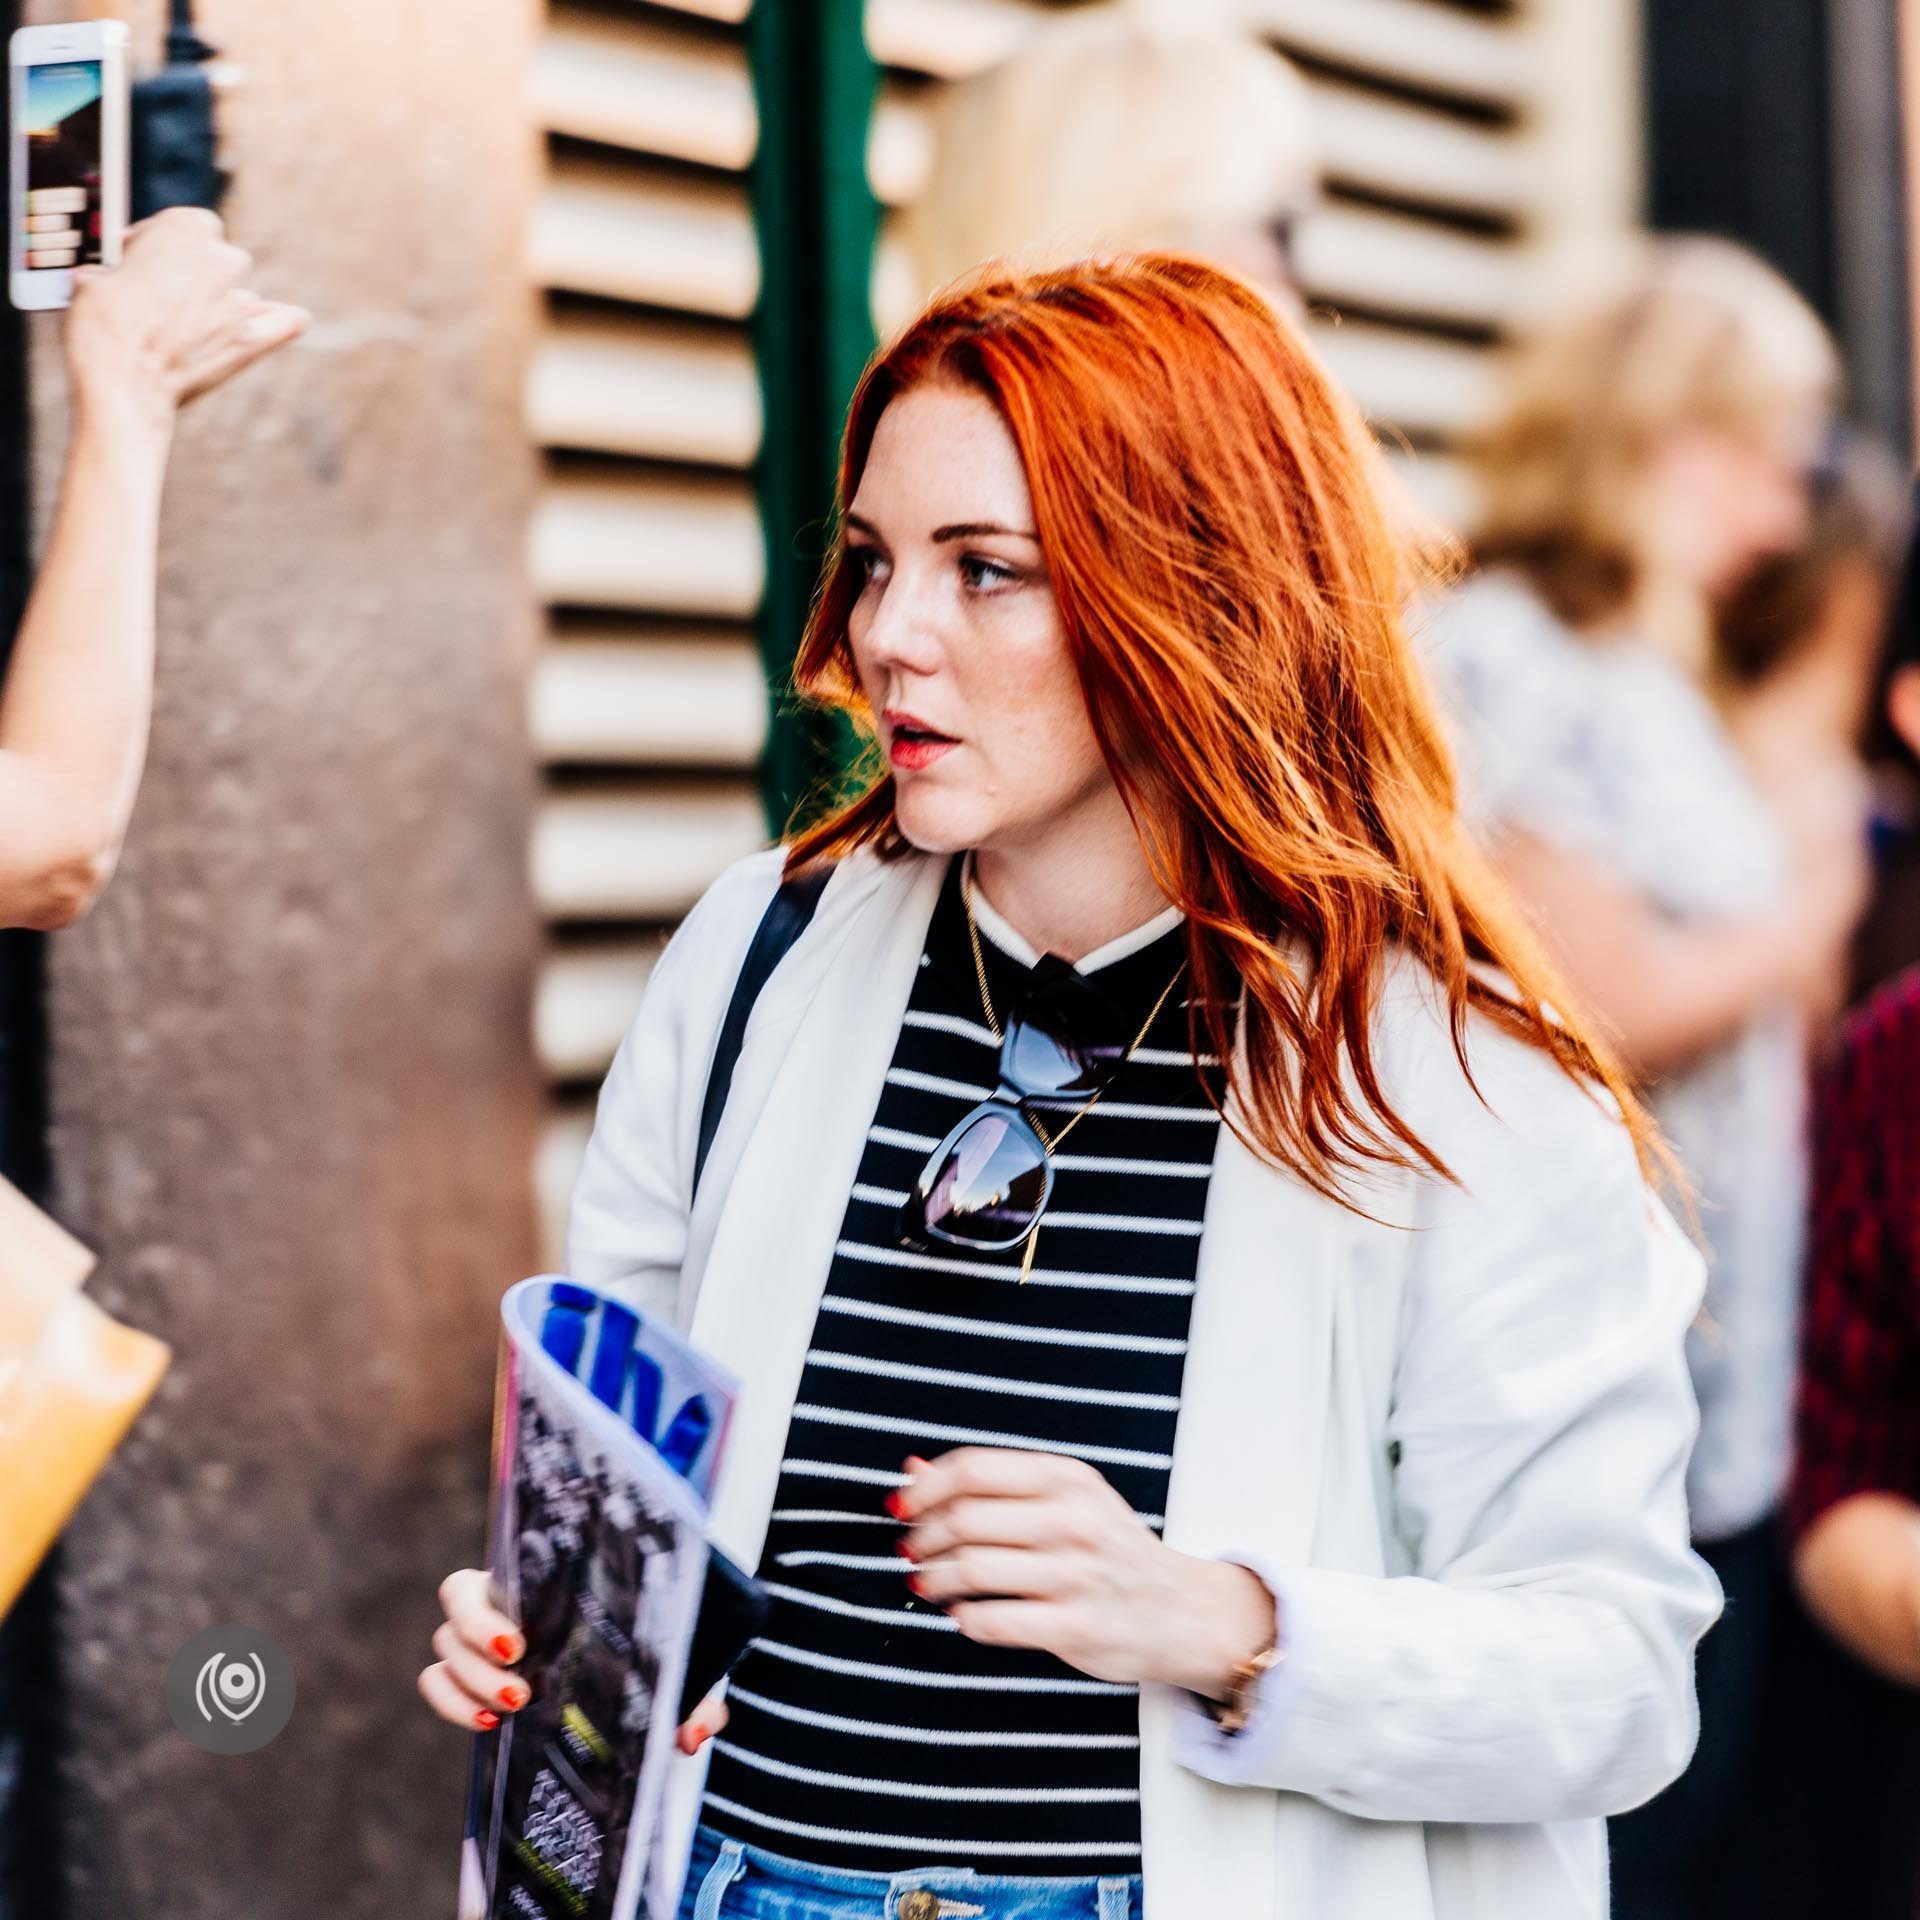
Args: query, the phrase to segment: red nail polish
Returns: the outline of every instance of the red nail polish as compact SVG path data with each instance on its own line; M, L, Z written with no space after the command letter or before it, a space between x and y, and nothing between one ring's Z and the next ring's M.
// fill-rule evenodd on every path
M895 1551L902 1557L911 1561L913 1557L911 1547L904 1537L895 1542Z
M924 1593L924 1580L917 1570L906 1575L906 1586L917 1595Z
M887 1512L896 1519L904 1519L902 1494L896 1489L888 1494L883 1504Z
M491 1650L500 1661L510 1663L516 1658L518 1649L514 1640L508 1636L502 1635L494 1638L491 1643Z
M491 1730L499 1725L499 1717L489 1710L482 1709L475 1715L475 1724L482 1730Z
M501 1689L497 1697L500 1704L509 1709L516 1709L523 1705L528 1695L519 1687L509 1686Z

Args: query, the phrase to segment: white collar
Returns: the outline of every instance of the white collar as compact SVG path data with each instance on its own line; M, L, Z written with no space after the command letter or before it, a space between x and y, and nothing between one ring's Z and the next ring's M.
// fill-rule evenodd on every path
M1083 974L1091 973L1151 944L1185 919L1182 908L1171 903L1143 924L1104 944L1075 963L1075 970ZM991 943L1028 968L1036 964L1041 956L1032 946L977 890L971 892L974 915L980 931ZM964 855L961 879L963 888L971 889L973 852L969 849Z

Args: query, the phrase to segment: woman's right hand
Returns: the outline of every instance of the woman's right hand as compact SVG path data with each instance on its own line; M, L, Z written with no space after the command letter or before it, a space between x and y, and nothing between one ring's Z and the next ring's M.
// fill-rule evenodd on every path
M445 1618L432 1639L438 1659L419 1674L418 1691L436 1713L452 1724L483 1731L496 1726L502 1713L515 1711L531 1698L530 1689L512 1669L526 1649L517 1625L492 1604L490 1578L484 1570L469 1568L451 1574L441 1585L439 1596Z
M432 1639L438 1661L422 1670L417 1682L421 1695L439 1716L455 1725L483 1731L496 1726L502 1713L517 1711L531 1696L529 1687L512 1669L526 1650L518 1627L492 1603L490 1578L484 1570L469 1568L453 1573L442 1584L439 1595L445 1618ZM710 1694L678 1729L676 1739L681 1751L690 1755L727 1724L727 1706Z
M77 408L134 411L138 419L167 427L178 409L289 343L305 329L309 317L302 308L261 299L243 285L252 273L252 256L226 241L220 216L204 208L171 208L129 229L119 267L78 269L66 330L66 359Z

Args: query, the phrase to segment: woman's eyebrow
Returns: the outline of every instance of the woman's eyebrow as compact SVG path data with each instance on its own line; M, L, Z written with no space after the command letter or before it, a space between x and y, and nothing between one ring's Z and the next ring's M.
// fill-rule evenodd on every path
M930 538L934 544L942 544L961 539L994 536L1018 538L1040 545L1037 533L990 522L965 522L945 525L934 530ZM876 526L857 513L850 512L844 517L848 531L856 531L877 542L882 538Z
M949 524L935 529L931 539L936 545L958 539L986 536L1001 536L1017 538L1040 544L1036 533L991 522L969 522Z

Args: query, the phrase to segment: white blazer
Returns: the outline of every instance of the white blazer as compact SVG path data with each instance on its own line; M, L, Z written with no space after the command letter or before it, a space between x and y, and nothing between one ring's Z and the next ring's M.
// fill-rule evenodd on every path
M1142 1870L1150 1920L1558 1920L1607 1912L1605 1817L1639 1805L1683 1770L1696 1738L1692 1650L1720 1607L1715 1578L1690 1551L1682 1480L1697 1421L1681 1345L1703 1289L1700 1260L1642 1183L1623 1127L1544 1056L1475 1019L1469 1049L1484 1105L1460 1074L1431 982L1405 960L1389 966L1375 1043L1388 1096L1464 1184L1401 1173L1369 1179L1363 1218L1257 1159L1223 1126L1209 1189L1164 1529L1171 1547L1256 1562L1280 1591L1288 1653L1252 1726L1228 1741L1183 1694L1147 1686L1140 1698ZM570 1219L569 1271L674 1320L746 1382L714 1510L714 1539L743 1566L758 1563L819 1298L945 868L944 858L850 856L758 1001L695 1206L686 1197L708 1065L741 960L781 871L778 847L737 862L714 884L667 946L607 1081ZM668 1890L681 1882L708 1761L676 1755L658 1856Z

